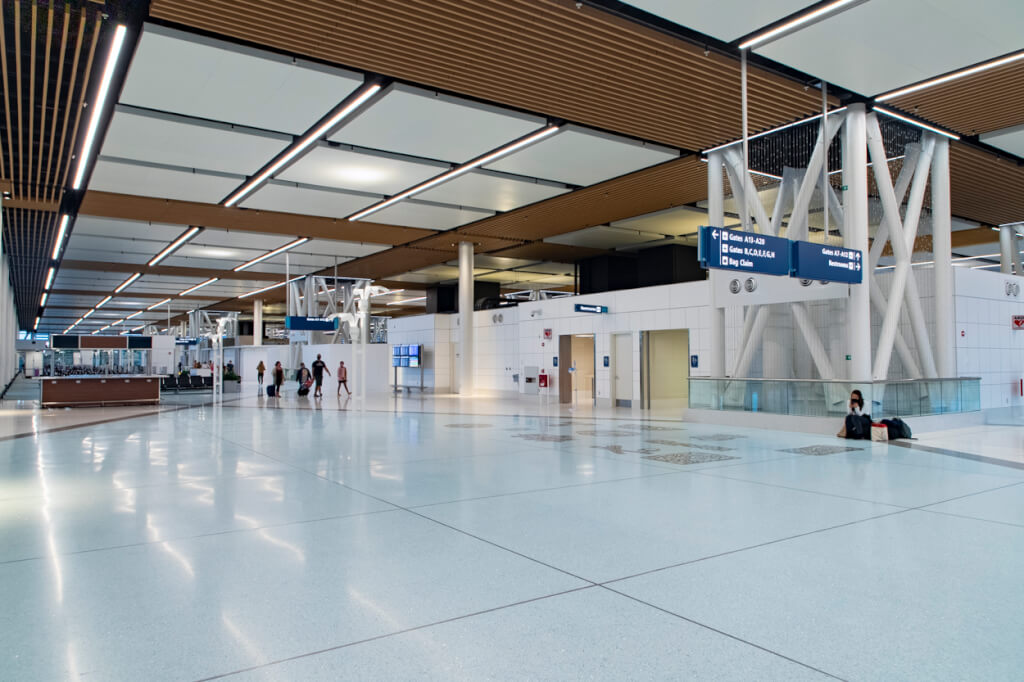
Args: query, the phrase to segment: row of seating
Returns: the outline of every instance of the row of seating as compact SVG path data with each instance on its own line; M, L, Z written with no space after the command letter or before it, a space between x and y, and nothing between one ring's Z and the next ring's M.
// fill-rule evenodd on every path
M177 376L169 375L163 378L161 382L161 390L178 392L182 391L203 390L212 390L213 386L213 377L190 376L186 374L182 374Z

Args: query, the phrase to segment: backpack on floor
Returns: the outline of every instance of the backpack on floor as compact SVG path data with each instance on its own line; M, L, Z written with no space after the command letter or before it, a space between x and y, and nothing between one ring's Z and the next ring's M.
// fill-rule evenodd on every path
M891 419L881 420L887 427L889 440L900 439L908 439L912 438L912 432L909 426L901 419L897 417Z

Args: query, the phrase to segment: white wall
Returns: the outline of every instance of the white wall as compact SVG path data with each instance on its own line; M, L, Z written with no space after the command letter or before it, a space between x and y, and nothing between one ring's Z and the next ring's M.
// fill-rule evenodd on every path
M430 314L392 319L388 323L388 345L422 345L424 350L424 355L421 361L423 365L423 379L425 390L441 393L449 393L452 389L454 353L453 333L457 339L457 316ZM419 372L411 368L405 369L399 368L399 382L403 385L419 385Z
M177 370L176 349L174 336L166 335L168 336L152 336L152 349L149 354L149 372L153 374L176 374Z
M983 409L1024 404L1019 394L1021 380L1024 376L1024 331L1014 331L1011 327L1011 316L1024 314L1024 277L964 268L955 268L955 315L956 350L958 373L962 376L981 377L981 404ZM1006 295L1007 282L1018 284L1020 295Z
M10 270L7 258L0 243L0 331L0 386L0 393L13 378L17 370L16 340L19 327L16 314L13 288L10 281Z

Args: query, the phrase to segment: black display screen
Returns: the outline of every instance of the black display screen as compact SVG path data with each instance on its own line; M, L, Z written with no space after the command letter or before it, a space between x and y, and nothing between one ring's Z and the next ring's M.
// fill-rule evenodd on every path
M128 336L128 349L152 349L152 337L148 336Z
M53 335L51 338L51 347L55 349L79 349L79 335Z

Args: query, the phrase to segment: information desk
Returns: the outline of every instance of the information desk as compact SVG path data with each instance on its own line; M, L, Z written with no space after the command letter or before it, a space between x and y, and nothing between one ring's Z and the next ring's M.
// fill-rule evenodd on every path
M125 405L144 404L158 404L160 400L160 376L140 375L80 375L61 377L41 377L41 405L45 407Z

